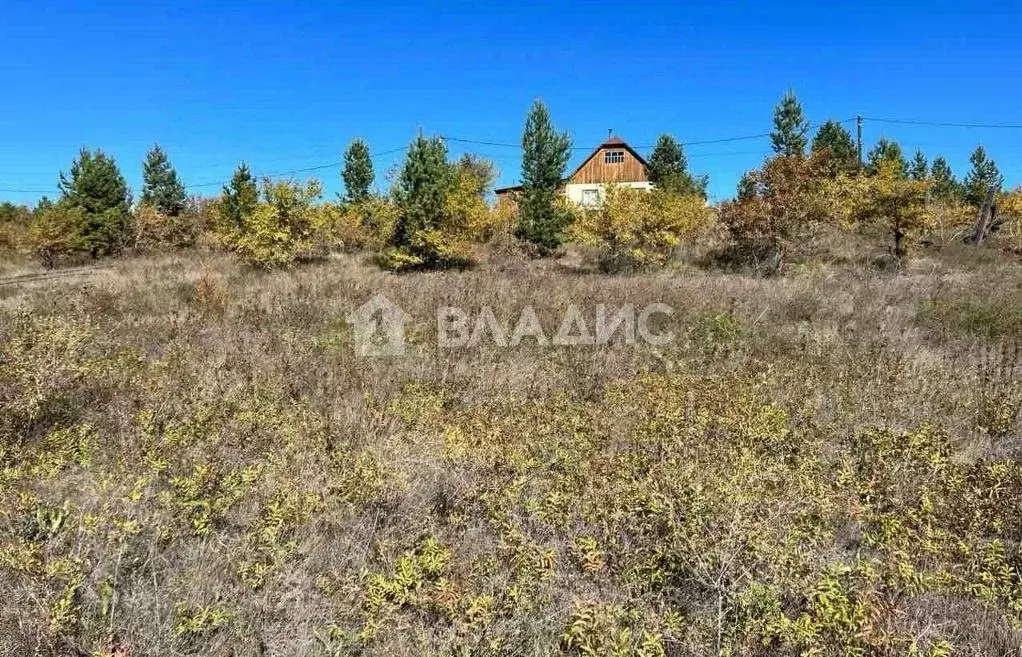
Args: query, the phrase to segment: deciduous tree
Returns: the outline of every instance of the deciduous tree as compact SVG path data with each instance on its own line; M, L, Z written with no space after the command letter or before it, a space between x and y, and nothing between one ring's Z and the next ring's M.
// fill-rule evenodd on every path
M841 206L845 211L847 217L855 222L866 224L877 224L885 228L893 237L893 253L900 261L908 255L910 244L933 225L933 215L927 203L927 195L930 185L928 181L909 180L896 158L882 158L877 160L877 171L870 177L861 176L847 179L843 189Z
M738 245L762 248L774 261L773 268L779 268L785 253L809 241L829 216L830 210L824 182L827 178L829 158L826 154L818 153L808 158L797 156L777 156L768 160L761 169L746 172L740 184L738 198L724 203L719 210L720 221Z
M710 226L714 215L702 196L695 194L682 195L662 188L647 191L609 184L601 206L581 212L572 229L574 236L580 243L596 247L601 267L608 271L614 271L661 266L667 262L673 250L684 240Z

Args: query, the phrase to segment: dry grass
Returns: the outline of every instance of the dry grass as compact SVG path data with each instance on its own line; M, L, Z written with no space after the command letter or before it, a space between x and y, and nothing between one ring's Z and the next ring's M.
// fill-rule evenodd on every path
M223 257L193 254L115 261L113 271L72 278L39 277L0 289L0 653L132 655L550 654L637 655L913 654L1016 655L1022 642L1022 528L1016 508L1022 492L1018 337L1022 334L1022 265L991 251L929 253L898 274L871 268L854 248L821 264L798 265L775 279L691 269L632 276L598 275L567 263L506 260L462 273L387 275L354 255L275 274L249 270ZM437 306L489 307L508 322L529 304L550 328L570 304L586 309L658 302L675 307L671 346L538 347L437 350L435 318ZM379 291L413 315L403 358L357 358L345 314Z

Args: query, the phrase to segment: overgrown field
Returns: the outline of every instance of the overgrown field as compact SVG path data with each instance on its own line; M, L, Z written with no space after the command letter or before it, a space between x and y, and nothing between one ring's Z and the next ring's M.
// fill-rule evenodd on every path
M7 655L890 655L1018 655L1022 639L1022 383L1022 267L1015 257L975 246L921 256L896 274L853 262L796 266L775 279L691 269L625 277L578 271L565 262L493 263L469 271L389 275L351 255L279 273L255 271L222 256L185 255L109 261L109 270L0 285L0 654ZM674 307L670 346L545 347L437 349L435 313L437 306L490 307L507 322L531 304L549 332L570 303L584 310L658 302ZM356 356L345 314L379 291L413 315L404 357L375 360Z

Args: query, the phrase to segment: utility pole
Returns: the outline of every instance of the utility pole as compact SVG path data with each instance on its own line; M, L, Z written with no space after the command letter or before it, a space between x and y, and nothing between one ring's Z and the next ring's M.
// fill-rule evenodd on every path
M862 130L863 122L863 118L861 115L857 115L856 119L857 125L857 144L858 164L860 171L863 166Z

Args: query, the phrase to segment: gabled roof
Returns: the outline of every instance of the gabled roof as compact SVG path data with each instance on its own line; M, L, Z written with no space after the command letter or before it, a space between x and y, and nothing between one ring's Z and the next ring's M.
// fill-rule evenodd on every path
M594 149L573 172L561 180L561 184L566 184L595 156L605 148L621 148L629 151L643 166L648 166L646 159L626 142L617 135L612 135ZM501 194L523 190L523 185L515 185L506 187L494 189L495 194Z
M611 135L602 143L596 147L593 151L567 178L569 180L575 176L593 157L606 148L622 148L628 151L641 163L646 167L648 164L644 157L622 139L616 135Z

